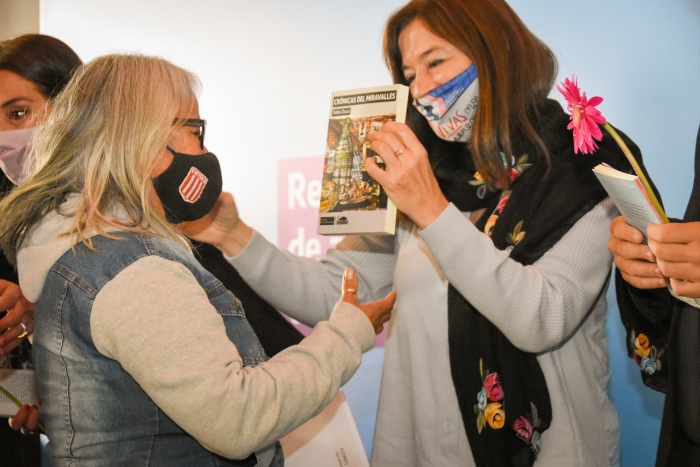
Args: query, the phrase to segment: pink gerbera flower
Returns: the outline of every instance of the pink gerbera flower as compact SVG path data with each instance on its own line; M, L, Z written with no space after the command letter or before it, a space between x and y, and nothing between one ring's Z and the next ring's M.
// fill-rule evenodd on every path
M597 96L588 100L585 93L581 94L575 74L570 81L567 77L557 88L564 96L568 104L568 109L571 114L568 129L573 129L575 153L581 152L585 154L593 153L598 147L594 140L602 141L602 132L599 125L603 126L616 142L630 163L635 173L639 178L647 192L653 198L653 191L644 173L626 144L617 132L595 107L604 101L601 97ZM655 199L655 205L663 212Z
M563 95L567 102L571 120L567 128L573 130L575 153L581 152L585 154L593 153L598 147L594 140L600 141L602 138L602 132L599 126L606 123L606 119L596 107L604 100L598 96L587 99L586 93L581 94L577 84L577 80L574 75L570 81L567 77L557 88Z

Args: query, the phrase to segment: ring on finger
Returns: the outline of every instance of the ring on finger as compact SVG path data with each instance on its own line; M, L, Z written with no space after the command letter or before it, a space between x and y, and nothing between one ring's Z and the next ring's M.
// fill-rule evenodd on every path
M355 293L358 291L354 288L347 288L346 291L351 293Z
M21 322L20 321L20 325L23 329L23 331L18 337L18 339L22 339L26 337L27 335L27 328L25 324Z
M395 152L396 157L399 157L402 153L403 155L404 150L405 149L401 148L396 151Z

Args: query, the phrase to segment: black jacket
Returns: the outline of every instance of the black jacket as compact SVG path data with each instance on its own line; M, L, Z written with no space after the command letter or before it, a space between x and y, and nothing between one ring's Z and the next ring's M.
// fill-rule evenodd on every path
M640 290L626 283L617 270L616 277L617 298L622 320L628 332L628 350L634 358L634 339L641 333L646 334L650 346L654 346L658 362L662 363L654 373L642 373L645 385L666 393L656 463L656 467L667 467L700 466L700 371L700 310L673 297L666 289ZM682 222L700 221L700 131L699 127L695 155L695 176L692 193Z

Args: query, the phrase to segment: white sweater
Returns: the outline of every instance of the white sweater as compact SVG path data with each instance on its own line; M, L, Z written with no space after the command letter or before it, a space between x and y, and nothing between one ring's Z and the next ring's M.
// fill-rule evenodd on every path
M619 464L619 429L616 413L605 391L610 376L605 331L606 302L605 291L613 259L607 248L609 223L618 213L608 198L587 214L549 251L533 265L525 266L510 259L507 252L497 250L488 237L473 226L467 215L451 205L427 228L421 231L407 219L401 219L396 236L347 237L321 262L281 252L256 233L244 250L231 261L248 283L269 302L309 325L325 317L344 267L353 266L360 276L360 300L377 299L393 288L399 293L387 336L372 457L372 466L468 466L473 464L451 377L448 353L447 324L447 284L451 283L519 348L537 354L550 391L553 414L552 426L542 435L542 450L535 466L614 466Z

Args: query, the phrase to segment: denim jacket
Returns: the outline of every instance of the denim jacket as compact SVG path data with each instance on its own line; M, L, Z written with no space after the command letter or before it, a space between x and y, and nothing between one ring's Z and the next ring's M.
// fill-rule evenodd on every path
M47 429L49 449L54 465L80 465L253 466L274 454L271 466L283 466L282 451L279 442L243 460L229 460L208 451L173 422L150 398L118 362L103 355L97 350L91 336L90 316L95 297L105 285L126 267L145 256L154 255L183 264L191 271L224 321L228 337L234 343L246 366L254 366L268 359L246 318L240 301L196 261L186 249L172 241L159 237L120 232L118 240L96 235L92 238L94 250L80 243L63 255L53 266L48 275L35 311L37 326L35 333L34 357L42 400L41 415ZM144 329L143 339L148 339L148 330Z

